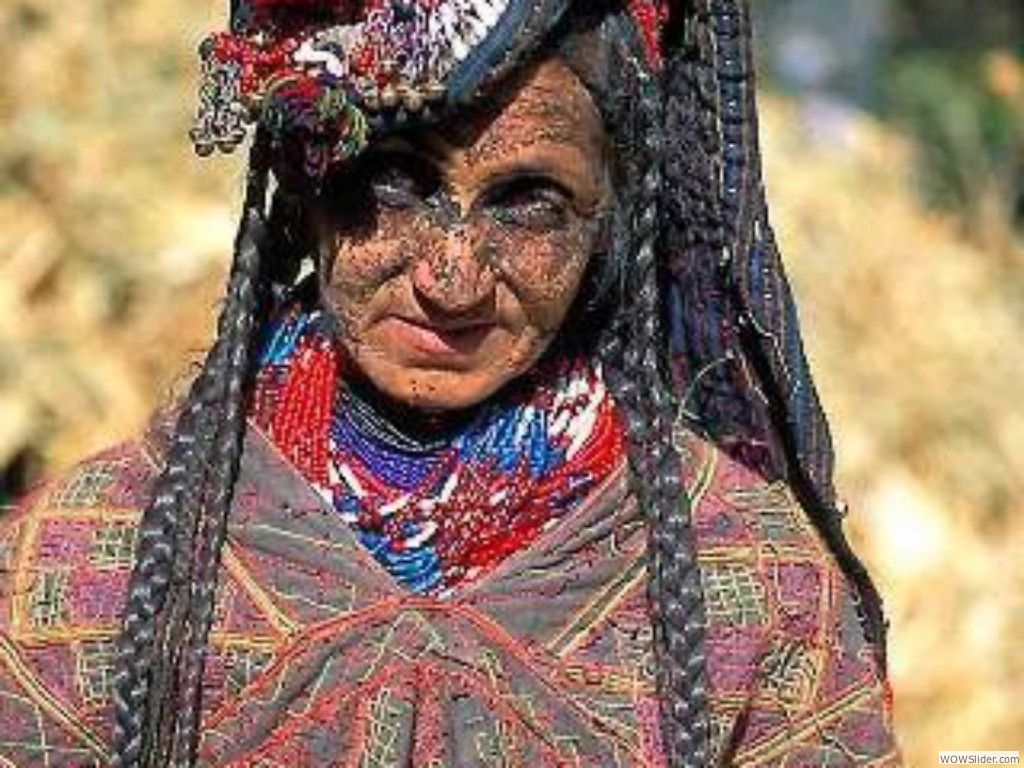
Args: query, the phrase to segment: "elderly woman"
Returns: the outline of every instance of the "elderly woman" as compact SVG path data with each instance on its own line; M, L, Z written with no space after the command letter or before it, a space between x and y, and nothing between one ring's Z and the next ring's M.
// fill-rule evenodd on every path
M253 133L246 201L216 340L185 401L158 417L143 438L86 462L68 477L40 489L0 528L0 764L23 766L520 766L895 765L880 600L842 533L834 501L828 433L802 353L794 309L770 231L759 179L747 11L737 0L594 2L547 0L245 0L232 4L231 29L204 42L201 108L192 138L201 152L231 148Z

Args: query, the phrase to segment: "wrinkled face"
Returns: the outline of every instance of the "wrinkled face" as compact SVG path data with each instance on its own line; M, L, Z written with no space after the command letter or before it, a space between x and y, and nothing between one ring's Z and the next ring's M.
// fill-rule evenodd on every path
M550 58L510 85L498 107L460 118L460 122L383 140L329 185L316 206L316 228L326 266L325 294L341 321L343 343L350 359L381 392L400 402L430 410L463 408L480 402L536 363L560 328L576 294L600 229L600 215L610 196L600 116L583 85L563 62Z

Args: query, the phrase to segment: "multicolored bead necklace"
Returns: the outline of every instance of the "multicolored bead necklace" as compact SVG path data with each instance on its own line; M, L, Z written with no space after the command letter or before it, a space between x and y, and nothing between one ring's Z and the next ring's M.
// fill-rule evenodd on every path
M489 571L551 527L608 476L624 457L624 438L619 416L598 372L579 359L548 362L458 424L429 438L408 434L395 427L373 400L342 379L342 356L325 315L293 306L275 323L264 347L253 405L253 420L353 529L360 540L393 578L414 592L445 596Z

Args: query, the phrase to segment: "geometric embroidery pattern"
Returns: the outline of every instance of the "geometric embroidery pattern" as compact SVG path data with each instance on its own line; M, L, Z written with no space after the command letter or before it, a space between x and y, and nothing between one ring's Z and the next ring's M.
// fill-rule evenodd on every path
M732 735L736 714L732 709L725 711L718 711L712 710L710 718L710 732L709 741L714 759L709 762L714 765L720 764L721 753L729 746L729 742Z
M753 513L764 536L770 540L781 540L790 539L800 534L802 530L794 516L794 503L785 485L780 482L760 487L735 490L727 495L728 500L741 510Z
M30 603L30 608L32 625L36 628L53 628L65 625L69 617L68 592L69 572L61 570L39 572L36 577Z
M383 768L397 765L396 747L399 739L402 716L408 708L406 704L393 698L390 689L382 687L373 701L369 712L368 733L369 737L361 764L367 768Z
M100 525L94 531L89 553L89 563L100 568L130 568L134 561L134 553L137 536L138 527L135 523L123 522L116 522Z
M634 682L637 686L652 687L656 682L656 660L653 652L654 644L654 634L649 619L623 627L610 622L610 627L615 640L616 657L622 660L624 665L635 673Z
M227 690L233 696L238 694L254 680L267 666L273 660L273 652L236 646L230 646L223 651Z
M765 601L765 590L755 571L748 565L740 563L711 563L703 566L702 581L706 604L707 620L739 626L751 626L765 623L768 617Z
M514 752L516 742L511 726L499 719L494 722L492 731L479 734L476 743L478 756L483 765L493 768L511 768L512 764L507 757Z
M51 502L54 506L62 508L85 507L95 506L101 503L107 490L115 481L127 464L122 460L90 462L78 470L66 481L57 487L51 498Z
M817 672L814 660L805 645L796 641L772 647L767 653L762 663L762 683L764 690L773 694L783 703L793 705L803 705L812 699L816 682Z
M793 538L799 531L792 516L792 509L788 505L780 507L763 509L759 511L758 520L759 525L766 538L770 540L779 540Z
M79 693L86 705L102 704L109 700L115 671L115 644L111 641L87 641L81 643L76 654L76 674Z

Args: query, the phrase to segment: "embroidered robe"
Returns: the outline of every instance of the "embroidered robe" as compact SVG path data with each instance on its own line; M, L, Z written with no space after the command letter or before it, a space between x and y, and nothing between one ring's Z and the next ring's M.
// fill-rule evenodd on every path
M250 428L223 558L205 685L201 765L277 767L662 766L649 620L645 602L645 528L621 468L552 529L449 600L416 596L393 581L338 516L259 432ZM691 499L708 624L707 641L715 764L746 766L898 766L887 690L862 630L851 587L785 485L765 481L691 434L681 446L686 486ZM110 761L113 647L135 546L137 520L161 461L156 439L151 435L85 462L63 479L43 487L0 521L0 766L104 766Z

